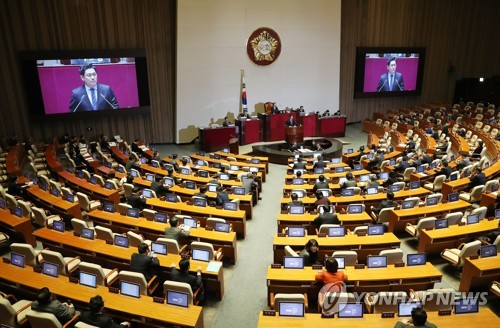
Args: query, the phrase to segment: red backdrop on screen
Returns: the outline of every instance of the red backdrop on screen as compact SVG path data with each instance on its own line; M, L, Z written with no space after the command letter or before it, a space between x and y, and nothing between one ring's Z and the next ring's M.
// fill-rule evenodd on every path
M365 62L364 83L363 92L377 92L377 85L381 75L387 73L387 62L388 58L366 58ZM402 57L397 57L397 66L396 71L402 74L405 86L405 91L412 91L416 90L416 86L418 70L419 58L417 57L410 58Z

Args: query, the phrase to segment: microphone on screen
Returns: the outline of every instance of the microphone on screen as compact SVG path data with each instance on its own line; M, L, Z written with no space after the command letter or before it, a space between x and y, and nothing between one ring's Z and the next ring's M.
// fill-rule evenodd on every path
M72 111L73 113L76 112L77 108L79 107L83 100L85 96L86 95L82 95L80 100L79 102L73 111Z
M100 93L100 96L113 108L111 109L115 109L118 108L114 106L107 100L103 94L104 93Z

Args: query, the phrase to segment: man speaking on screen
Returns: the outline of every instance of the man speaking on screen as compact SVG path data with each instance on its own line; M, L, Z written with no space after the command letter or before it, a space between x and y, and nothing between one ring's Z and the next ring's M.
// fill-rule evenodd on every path
M401 73L396 72L396 66L397 66L395 57L391 57L387 62L387 68L388 72L380 76L380 79L377 86L377 92L387 92L400 91L404 91L404 82L403 77Z
M86 63L81 66L79 71L80 77L85 84L72 90L72 92L69 109L71 113L76 112L91 111L109 109L116 109L119 107L118 102L110 86L98 83L97 72L92 63Z

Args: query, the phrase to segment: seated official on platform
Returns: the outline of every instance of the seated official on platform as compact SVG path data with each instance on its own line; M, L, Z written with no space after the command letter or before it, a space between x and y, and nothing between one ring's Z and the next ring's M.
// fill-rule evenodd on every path
M197 272L196 277L189 274L190 264L190 259L181 259L179 262L179 270L175 268L175 264L172 264L172 269L169 280L180 282L187 283L191 286L192 291L194 292L202 285L201 268L198 268Z
M132 254L131 258L130 267L131 271L142 273L147 281L151 279L153 275L151 271L155 268L159 267L159 261L154 252L150 252L149 247L146 243L142 242L144 243L139 244L138 249L138 253Z
M285 123L287 127L293 127L297 126L297 123L291 114L289 118Z
M44 312L54 314L61 324L63 324L70 320L74 316L76 311L73 304L62 303L57 300L56 299L52 300L52 294L48 287L42 287L36 294L36 300L31 304L31 308L33 311Z
M115 328L130 327L130 323L126 322L123 322L119 324L115 323L112 318L108 315L103 313L104 309L104 301L100 295L91 298L88 306L89 310L82 313L79 320L89 325L106 328Z
M183 229L178 227L178 217L174 217L169 220L170 226L165 229L165 238L176 240L179 244L180 245L184 245L187 243L189 235L189 231L187 231Z
M404 91L404 82L403 77L401 73L396 72L396 68L397 66L395 57L391 57L387 62L387 68L388 72L380 76L380 78L377 87L377 92L385 91L386 92L400 91Z
M410 320L406 319L402 321L398 321L395 326L395 328L402 328L410 326L416 327L427 328L437 328L437 326L427 321L427 314L425 310L424 311L421 307L417 307L413 309L412 308L411 315L412 319Z
M81 66L79 71L81 79L85 84L72 90L69 108L69 112L91 111L109 109L117 109L119 106L118 102L110 86L98 83L97 72L93 64L86 63Z
M225 117L222 125L223 127L227 127L231 125L232 124L229 120L228 117Z
M238 118L240 119L244 118L242 119L251 119L251 117L248 113L247 109L243 109L243 112L238 115Z
M310 239L306 244L304 249L298 255L304 258L304 265L307 266L312 266L313 264L317 264L317 262L319 246L318 242L314 239Z
M275 114L279 114L280 112L280 111L277 106L275 102L273 102L271 106L271 113Z

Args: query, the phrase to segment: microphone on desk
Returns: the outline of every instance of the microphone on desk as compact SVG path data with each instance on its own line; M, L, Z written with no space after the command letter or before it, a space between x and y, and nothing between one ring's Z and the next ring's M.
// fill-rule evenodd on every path
M107 100L103 94L104 93L100 93L100 96L113 108L111 109L115 109L118 108L114 106Z
M79 102L73 111L72 111L73 113L76 112L77 108L79 107L83 100L85 96L86 95L82 95L80 100Z

